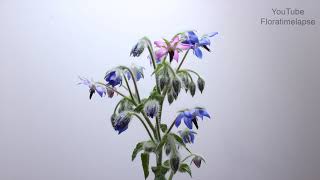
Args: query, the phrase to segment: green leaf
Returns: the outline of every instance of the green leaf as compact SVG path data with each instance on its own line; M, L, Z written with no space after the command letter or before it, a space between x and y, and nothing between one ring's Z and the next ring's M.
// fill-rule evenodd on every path
M156 147L156 145L153 141L149 140L151 141L147 141L143 143L143 148L145 152L151 152L155 151Z
M149 175L149 153L142 153L141 155L141 159L144 173L144 175L145 178L146 180Z
M144 142L141 142L137 144L132 154L132 160L133 162L139 152L143 150L143 146Z
M191 176L189 177L192 177L192 173L190 168L188 164L182 163L184 164L181 164L179 168L179 172L184 173L188 172L187 173Z
M163 163L164 166L169 168L170 166L170 162L171 161L167 160Z
M167 130L167 125L165 124L161 124L160 127L162 132L165 133Z

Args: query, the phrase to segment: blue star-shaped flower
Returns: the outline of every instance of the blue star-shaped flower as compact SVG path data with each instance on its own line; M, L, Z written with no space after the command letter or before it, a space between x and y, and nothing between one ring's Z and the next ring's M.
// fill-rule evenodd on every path
M194 53L197 57L201 59L202 57L202 52L200 48L201 47L205 49L210 52L210 49L207 47L210 46L211 42L209 38L214 36L218 34L218 32L216 32L210 33L205 35L200 38L192 31L188 31L186 37L186 41L185 39L182 43L186 44L191 45L191 49L192 48Z
M198 130L198 125L197 121L198 121L197 117L199 117L203 120L204 117L206 117L210 118L210 116L206 110L202 108L194 108L196 109L189 110L185 110L181 112L180 113L176 118L175 123L176 128L177 126L178 128L181 123L181 120L184 120L185 125L190 129L194 128L193 127L193 123L195 125Z

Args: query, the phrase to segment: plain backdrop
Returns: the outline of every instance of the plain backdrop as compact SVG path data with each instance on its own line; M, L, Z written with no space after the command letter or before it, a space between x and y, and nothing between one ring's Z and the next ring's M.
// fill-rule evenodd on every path
M150 75L152 71L146 53L136 59L129 56L129 52L138 39L146 35L153 40L172 37L175 33L195 28L200 34L218 31L219 35L212 39L212 53L204 53L204 58L200 60L191 55L184 66L195 70L201 74L207 82L204 93L193 98L183 93L170 108L165 103L164 122L170 123L179 109L204 105L214 118L199 123L200 127L195 143L189 147L194 151L204 156L207 162L199 169L192 166L194 180L316 180L320 179L320 121L320 100L319 59L320 53L319 0L268 0L263 1L249 0L238 1L234 0L192 0L163 0L159 1L145 0L128 1L86 0L58 0L54 1L38 0L0 0L0 180L101 180L144 179L140 161L131 162L131 153L136 143L148 137L139 121L133 121L125 133L118 135L111 127L110 116L119 97L112 99L95 97L90 101L88 97L88 88L77 85L79 75L101 81L107 70L121 64L126 65L133 63L146 67L146 78L138 83L142 96L147 96L154 82ZM288 7L305 9L305 18L316 18L316 26L260 26L260 17L272 17L272 8L285 8ZM174 177L178 180L189 179L188 174L180 174Z

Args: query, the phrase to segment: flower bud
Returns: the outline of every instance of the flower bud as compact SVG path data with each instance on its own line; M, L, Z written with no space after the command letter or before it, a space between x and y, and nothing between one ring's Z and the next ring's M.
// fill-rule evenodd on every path
M110 118L113 129L115 127L116 119L116 114L112 114L111 118Z
M198 87L201 93L202 93L204 89L205 83L204 79L203 79L199 77L197 81Z
M121 112L120 114L116 116L115 121L114 129L119 132L117 133L120 134L124 131L128 129L128 126L131 120L131 115L125 112Z
M172 153L172 157L170 159L170 164L171 168L174 173L179 169L180 161L180 159L178 155L174 153Z
M189 87L190 93L192 96L193 97L195 95L196 87L195 83L192 81L189 83Z
M174 92L172 91L171 91L167 94L167 98L170 105L174 100L175 99L172 93Z
M196 155L192 160L191 162L192 162L199 168L200 168L202 160L203 161L205 160L200 156Z
M136 43L135 47L134 45L130 53L130 57L132 55L134 57L138 57L143 53L145 46L145 41L142 39L137 42L139 43Z
M165 151L166 155L169 155L171 151L171 147L170 144L167 143L165 146Z
M155 100L150 100L146 102L144 106L144 111L147 115L148 116L152 118L156 116L157 116L159 109L159 102Z
M115 91L111 89L108 88L107 90L107 94L109 98L112 98L114 95Z
M181 82L180 81L176 76L172 81L172 85L174 90L177 95L180 93L181 86Z

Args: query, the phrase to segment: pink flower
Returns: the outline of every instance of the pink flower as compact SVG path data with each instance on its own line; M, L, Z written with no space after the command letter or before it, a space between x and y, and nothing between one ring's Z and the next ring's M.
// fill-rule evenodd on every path
M164 39L164 41L155 41L154 43L158 49L155 52L156 57L157 61L159 61L164 57L166 57L169 53L171 63L172 59L176 60L178 63L179 56L179 52L183 51L181 50L186 50L190 48L191 46L187 44L182 44L180 41L179 36L175 36L170 42Z

